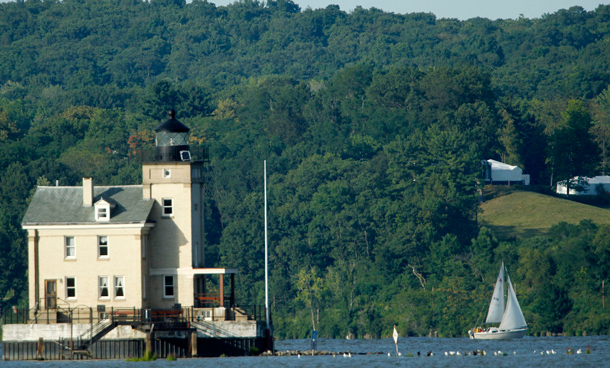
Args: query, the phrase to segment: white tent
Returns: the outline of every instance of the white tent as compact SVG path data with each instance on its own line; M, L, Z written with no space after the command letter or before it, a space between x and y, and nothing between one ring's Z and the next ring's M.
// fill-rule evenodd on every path
M485 175L485 179L486 181L511 184L509 183L521 183L525 185L529 185L530 181L529 175L524 175L522 169L517 166L510 165L491 159L483 161L487 168Z
M600 190L602 189L610 194L610 176L596 176L591 178L583 177L573 177L569 193L571 195L598 195ZM557 183L556 192L559 194L567 194L566 182L562 181ZM583 190L579 191L572 186L576 184L582 187Z

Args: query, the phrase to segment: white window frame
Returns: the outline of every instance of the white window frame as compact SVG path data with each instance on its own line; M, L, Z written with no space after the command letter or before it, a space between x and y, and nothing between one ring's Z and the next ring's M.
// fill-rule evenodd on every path
M161 202L162 210L162 217L173 217L173 199L171 198L162 198Z
M96 206L96 221L109 221L109 206L103 206L99 205L101 206Z
M110 299L110 291L109 280L109 276L98 276L98 297L99 299L103 299L105 300ZM106 296L102 295L104 288L106 292ZM102 280L105 280L105 285L103 284Z
M114 298L117 299L125 299L125 294L126 296L125 289L125 277L123 276L114 276ZM119 295L119 291L121 291L123 295Z
M74 277L65 277L65 294L66 300L76 300L77 298L77 291L76 278ZM69 290L73 290L74 295L73 296L69 296ZM69 287L69 283L68 279L73 281L73 285Z
M75 259L76 257L76 246L75 237L73 236L65 236L64 239L64 258L67 259ZM73 241L69 242L70 238Z
M109 243L108 236L104 235L100 235L99 237L98 235L98 258L105 259L109 258ZM106 248L106 254L102 256L102 248ZM103 244L102 243L102 238L105 238L105 245Z
M184 151L179 151L180 160L183 161L191 161L192 157L190 151L188 150L182 150Z
M164 275L163 278L163 298L167 299L171 299L175 298L175 285L176 277L173 275ZM171 295L167 293L169 287L170 289L171 287ZM171 284L166 281L171 280Z
M109 222L110 220L111 213L111 209L113 206L108 202L102 198L97 202L95 204L95 220L98 222Z

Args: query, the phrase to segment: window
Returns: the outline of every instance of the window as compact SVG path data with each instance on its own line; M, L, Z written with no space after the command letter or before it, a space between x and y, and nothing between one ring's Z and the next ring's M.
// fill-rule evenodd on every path
M141 238L141 247L142 247L141 251L142 255L142 259L145 259L146 257L147 238L147 235L142 235Z
M74 258L76 257L75 250L75 238L73 237L65 237L65 258Z
M142 298L145 299L146 299L146 276L142 276Z
M188 132L158 132L156 135L156 146L167 146L184 145L188 145Z
M111 209L114 205L112 205L108 202L102 198L97 202L95 204L95 220L99 222L109 222L110 219Z
M171 176L171 169L163 169L163 178L170 178Z
M193 168L192 171L192 178L197 179L201 177L201 172L199 168Z
M117 298L124 298L125 296L124 283L124 276L115 276L114 279L114 297Z
M180 151L179 153L182 161L191 161L191 156L190 151Z
M106 207L97 207L96 218L97 221L103 221L108 219L108 208Z
M66 277L65 279L66 293L66 299L76 299L76 285L75 278L73 277Z
M108 284L109 280L108 276L100 276L98 277L99 285L99 298L101 299L105 299L109 298L109 286Z
M174 200L165 198L163 199L162 200L162 204L163 210L162 214L164 217L168 217L172 216L173 212L173 201Z
M108 241L108 237L106 236L98 236L98 257L101 258L108 258L109 256Z
M163 291L164 289L163 297L166 298L173 298L174 296L174 276L164 276L163 279Z
M116 206L107 201L103 198L96 202L95 203L95 221L102 222L110 222L110 219L111 209Z

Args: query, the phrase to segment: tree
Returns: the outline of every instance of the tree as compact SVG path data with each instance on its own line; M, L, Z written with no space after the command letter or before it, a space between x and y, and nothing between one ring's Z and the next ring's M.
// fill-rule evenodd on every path
M312 329L316 331L316 321L319 320L319 309L321 298L321 294L324 288L324 280L318 276L318 272L314 266L308 271L305 267L299 271L297 278L296 286L299 291L297 295L297 300L303 302L311 310Z
M10 117L8 112L0 105L0 143L15 136L19 131L17 125Z
M143 103L143 113L147 116L158 121L166 117L169 111L173 109L177 109L182 99L179 92L175 87L172 82L166 80L162 80L147 87Z
M610 157L610 88L609 87L594 99L593 103L594 119L592 132L594 133L595 139L600 148L601 158L601 174L606 175L608 168L608 161Z
M179 107L180 116L184 117L207 116L211 114L214 110L212 105L210 96L207 90L202 86L193 83L188 81L181 85L179 95L181 99Z
M562 287L558 286L547 279L543 283L538 290L536 294L536 302L534 306L534 310L540 317L540 326L536 327L555 333L559 333L563 332L563 324L564 319L568 314L572 308L573 302L570 298L566 289Z
M20 302L25 304L27 296L27 243L26 232L21 229L20 222L26 208L26 202L30 194L30 185L23 166L18 162L14 162L5 170L0 179L0 289L0 308L9 305L16 305Z
M512 99L501 102L500 115L504 126L499 130L499 139L502 144L502 149L499 153L502 158L502 162L522 167L525 173L529 174L531 178L531 184L537 184L542 183L540 179L546 168L545 164L547 149L547 138L544 132L544 126L536 117L532 112L529 106L531 102L523 100Z
M587 177L594 176L599 163L599 148L595 143L592 135L590 131L592 126L591 122L592 120L588 110L582 101L575 100L571 100L566 111L562 115L562 125L555 131L551 140L550 151L550 157L553 171L553 175L556 181L565 181L568 195L570 188L574 188L578 183L578 177Z

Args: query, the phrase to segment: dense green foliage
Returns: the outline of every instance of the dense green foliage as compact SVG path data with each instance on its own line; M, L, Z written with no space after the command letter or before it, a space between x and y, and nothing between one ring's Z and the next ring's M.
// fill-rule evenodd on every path
M187 4L181 0L81 0L47 1L27 0L0 4L0 292L0 307L26 303L26 236L19 224L35 185L79 185L81 176L93 176L99 184L138 184L142 178L135 150L152 145L152 132L169 108L176 108L180 120L192 130L192 145L207 145L212 153L207 188L207 265L239 268L238 300L242 304L264 303L263 176L263 159L268 161L269 228L272 310L277 337L305 337L314 325L323 337L386 336L395 323L402 334L461 336L483 315L501 261L508 266L532 332L609 333L610 315L601 308L601 282L608 279L610 229L586 222L579 225L557 224L548 236L499 243L489 230L476 225L481 159L494 158L522 166L534 184L551 185L574 176L606 172L610 135L610 5L588 13L578 6L536 19L459 21L422 13L401 15L359 8L348 14L335 6L305 11L289 0L263 2L243 0L222 8L203 0Z

